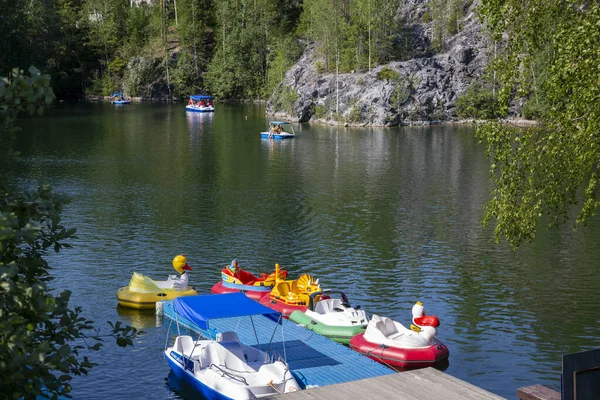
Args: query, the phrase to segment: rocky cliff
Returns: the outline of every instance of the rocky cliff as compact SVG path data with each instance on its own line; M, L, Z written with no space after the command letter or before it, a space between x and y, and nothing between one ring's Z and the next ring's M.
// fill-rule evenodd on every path
M445 41L442 52L434 54L430 41L433 27L431 23L421 22L427 9L427 0L407 0L399 12L405 26L409 28L413 37L412 41L416 57L406 61L393 62L373 68L369 72L340 74L318 72L315 65L323 63L315 43L307 44L299 61L289 70L267 104L267 114L302 122L311 121L335 124L385 126L430 123L457 119L456 110L456 101L472 81L481 77L487 64L489 44L482 32L481 25L475 13L477 0L470 6L461 22L459 32Z

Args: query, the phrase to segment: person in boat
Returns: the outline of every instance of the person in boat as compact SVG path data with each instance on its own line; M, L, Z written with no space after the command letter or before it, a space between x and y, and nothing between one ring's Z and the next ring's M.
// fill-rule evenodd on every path
M236 274L239 270L237 259L234 259L228 267L227 267L234 277L236 276Z
M175 270L180 273L180 276L173 275L169 276L169 280L173 282L173 289L184 290L187 288L189 275L185 272L193 270L187 263L186 257L182 254L175 257L172 263Z
M203 100L200 100L198 104L198 106L203 107L205 106L205 104Z
M269 132L269 137L271 137L276 134L280 134L281 132L281 127L279 125L276 125L272 126Z

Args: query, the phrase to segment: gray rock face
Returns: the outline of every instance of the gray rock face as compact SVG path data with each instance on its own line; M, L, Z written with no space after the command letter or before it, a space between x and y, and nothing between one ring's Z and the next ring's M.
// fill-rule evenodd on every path
M320 59L315 44L309 44L298 62L286 74L283 81L275 91L267 104L267 114L302 122L313 121L334 124L385 126L395 125L431 123L456 119L456 100L466 89L471 81L481 76L487 63L489 45L481 32L481 26L474 12L477 1L472 5L467 16L462 20L460 32L445 42L444 52L433 55L429 42L432 30L431 24L411 23L410 18L420 19L427 8L424 0L405 1L402 12L415 37L413 41L414 54L421 57L378 66L369 72L340 74L316 72L315 65Z

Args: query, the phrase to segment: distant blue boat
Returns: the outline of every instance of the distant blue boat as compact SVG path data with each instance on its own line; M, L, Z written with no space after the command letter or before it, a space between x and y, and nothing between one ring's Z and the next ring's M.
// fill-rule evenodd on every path
M114 92L110 95L112 98L111 103L114 104L130 104L131 100L126 99L124 94L122 93L124 92Z
M213 97L204 95L191 95L187 106L186 107L186 111L195 112L214 112Z
M289 122L275 121L269 121L270 126L268 132L261 132L261 139L267 139L280 140L284 139L293 138L296 136L290 124L290 127L292 131L291 133L284 130L283 125L289 125Z
M114 92L110 95L113 99L111 101L112 104L129 104L132 102L131 101L125 98L123 92Z

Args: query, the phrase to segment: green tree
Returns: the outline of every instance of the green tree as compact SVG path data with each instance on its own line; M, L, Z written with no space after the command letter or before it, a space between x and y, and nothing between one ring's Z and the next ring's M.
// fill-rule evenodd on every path
M112 91L119 88L118 81L119 76L118 71L111 70L109 67L119 51L124 41L126 30L126 14L125 3L119 0L87 0L82 10L82 17L89 26L87 41L90 47L94 49L98 57L97 60L100 66L100 73L98 78L101 82L101 88L102 94L107 95Z
M267 79L267 56L271 41L279 30L278 25L277 2L273 0L225 0L217 2L216 15L218 30L215 54L208 68L206 76L206 82L212 93L219 97L232 98L259 98Z
M15 69L9 78L0 78L0 193L0 384L3 398L16 399L34 399L39 396L50 398L69 394L72 388L70 382L73 375L87 374L94 365L87 356L79 354L84 350L98 350L101 346L102 337L109 335L117 338L117 343L122 346L132 345L132 339L139 333L133 328L119 323L112 325L107 335L101 335L92 322L82 316L82 308L69 308L70 291L64 291L56 295L47 284L53 279L49 273L51 268L45 258L48 252L71 247L66 241L75 235L75 229L69 229L62 225L60 215L67 199L53 192L49 185L42 185L25 193L20 193L10 183L10 164L18 161L18 153L14 152L11 144L15 133L14 122L20 112L39 113L55 98L49 84L51 78L32 67L29 71L31 76L23 76L22 72Z
M317 42L321 53L325 60L325 71L347 72L354 69L366 70L378 63L391 61L396 57L394 53L393 44L401 30L401 24L395 18L396 12L402 3L397 0L358 0L350 2L339 0L305 0L300 22L299 29L301 34Z
M498 96L504 114L513 96L528 97L534 88L543 93L545 106L536 125L526 129L520 129L492 122L478 128L478 136L487 142L487 150L492 162L490 174L495 186L486 214L484 222L495 221L495 239L505 238L513 247L534 239L540 221L545 221L550 227L562 224L571 219L570 210L576 211L575 226L586 223L598 207L598 170L600 166L600 88L598 82L600 71L600 4L585 0L554 1L534 0L525 2L518 0L482 0L480 11L496 40L504 46L492 66L501 85ZM535 70L543 73L544 79L532 79ZM536 62L544 54L544 64Z

